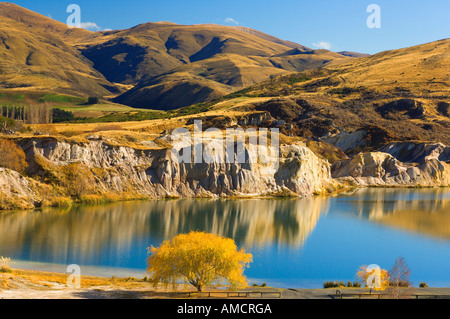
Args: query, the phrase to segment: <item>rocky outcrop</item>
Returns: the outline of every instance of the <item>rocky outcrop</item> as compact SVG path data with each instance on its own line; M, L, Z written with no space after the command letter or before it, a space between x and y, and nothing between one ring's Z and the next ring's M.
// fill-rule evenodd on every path
M413 186L418 187L450 186L450 165L440 161L435 158L428 158L420 163L405 163L400 161L390 154L382 152L371 152L357 155L351 159L336 162L332 168L332 176L342 182L346 182L360 186L376 186L399 187L409 187Z
M58 171L72 164L81 165L89 170L92 174L90 183L95 183L95 189L99 191L120 193L126 191L152 198L171 197L190 197L249 196L286 194L298 196L309 196L315 193L322 193L335 184L332 180L328 163L320 159L307 147L300 145L279 146L280 159L275 168L272 160L267 164L259 163L202 163L198 164L180 163L170 149L155 149L141 150L130 147L110 145L100 138L92 137L89 141L81 143L57 140L53 138L34 138L22 140L19 144L25 151L30 175L35 176L43 175L43 166ZM271 154L266 148L263 152Z
M201 120L203 125L203 129L212 128L226 129L228 128L240 126L262 126L267 127L276 126L277 121L271 116L269 112L264 111L262 112L255 112L243 114L236 115L216 116L209 116L196 118L192 118L187 121L187 125L192 125L197 120Z
M41 194L45 186L31 179L25 177L15 171L4 168L0 168L0 209L10 209L14 208L29 209L39 205L42 200Z
M391 143L381 148L380 151L390 154L399 160L403 162L414 163L421 163L424 161L434 159L444 162L450 161L450 148L441 143L428 143L406 142L397 142L395 143Z
M347 154L353 154L358 153L363 149L367 151L377 150L395 139L394 134L387 129L376 125L369 125L352 132L343 131L339 133L321 138L324 142L331 144L339 148Z
M343 132L329 137L323 138L324 141L337 147L341 149L342 151L347 152L350 150L367 145L366 144L367 130L358 130L353 132Z
M385 152L362 153L352 158L338 161L330 168L329 164L315 155L308 147L298 144L278 146L278 152L271 152L270 147L261 146L260 151L266 155L265 160L240 163L216 162L188 163L180 162L176 153L170 148L145 148L139 149L122 145L115 145L98 136L90 136L86 141L78 142L48 137L35 137L17 141L24 151L29 165L26 178L17 172L6 169L0 169L0 209L7 209L13 207L30 208L52 202L51 196L77 196L84 194L113 194L118 198L215 197L280 196L294 196L305 197L321 193L328 193L343 184L362 186L406 187L417 186L427 187L450 186L450 165L441 160L447 158L448 148L440 144L416 146L416 152L406 144L394 144L386 146L386 151L390 151L395 155L403 154L401 150L410 149L410 159L421 159L418 163L404 162ZM164 138L165 143L174 142L169 138ZM209 145L204 141L201 147L205 148ZM249 150L246 146L247 158Z

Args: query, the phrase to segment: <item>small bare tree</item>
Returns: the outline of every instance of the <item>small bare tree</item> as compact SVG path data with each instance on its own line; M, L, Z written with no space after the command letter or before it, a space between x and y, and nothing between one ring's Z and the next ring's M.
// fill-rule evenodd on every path
M399 256L395 261L395 263L389 272L390 282L390 286L388 290L388 293L391 298L396 299L406 298L410 296L412 292L411 289L412 285L410 281L409 282L409 277L411 272L404 258Z

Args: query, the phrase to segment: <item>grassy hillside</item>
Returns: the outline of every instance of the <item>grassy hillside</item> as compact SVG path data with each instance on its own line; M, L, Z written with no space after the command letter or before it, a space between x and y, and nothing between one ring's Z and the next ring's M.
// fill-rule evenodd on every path
M16 26L20 25L36 32L44 32L51 33L55 36L59 37L73 43L97 36L96 33L84 29L74 28L68 28L66 24L57 21L17 5L12 3L4 2L0 2L0 16L6 20L13 21Z
M408 48L383 52L377 54L366 58L353 60L349 63L336 67L337 72L332 79L340 82L338 87L354 87L363 86L369 88L373 88L381 92L389 92L395 90L409 91L413 94L439 96L448 96L450 89L449 85L450 81L450 39L441 40Z
M323 50L313 50L298 44L280 39L249 28L214 25L179 25L167 22L145 23L128 29L103 32L91 32L83 29L69 28L64 24L11 3L0 3L0 88L34 90L39 90L86 97L93 96L112 99L125 92L114 101L129 106L164 110L178 108L215 99L259 82L281 75L331 64L349 61L351 57Z
M313 68L337 61L342 62L348 61L352 58L324 50L313 50L297 44L279 39L251 29L214 25L178 25L171 23L145 23L129 29L104 33L104 37L77 46L86 57L93 62L96 69L102 72L109 81L137 86L119 97L114 101L131 106L156 109L173 109L211 100L262 81L281 75Z
M183 125L185 117L197 117L206 119L212 123L231 123L243 114L269 113L286 137L297 137L314 142L323 141L333 143L342 135L362 132L363 142L348 149L348 154L375 149L388 142L411 140L450 143L450 40L446 39L408 48L383 52L372 56L346 51L338 53L322 50L315 50L247 28L212 25L180 25L166 22L142 24L129 29L104 32L91 32L79 29L69 29L63 24L14 5L2 3L0 9L0 105L43 103L74 112L86 122L109 122L113 125L135 120L141 131L154 125L163 130ZM94 105L86 105L87 96L99 96L101 103ZM148 112L132 109L128 106L165 111ZM73 124L75 133L85 131L81 124Z
M65 25L12 4L0 3L0 87L10 89L44 90L84 96L105 96L111 94L110 90L117 90L114 85L105 79L103 75L94 69L91 62L81 55L79 51L67 42L67 38L77 38L77 34L90 34L80 30L71 32Z
M0 90L0 111L4 108L24 107L37 106L44 104L54 109L59 109L71 112L75 121L91 121L95 119L106 118L111 118L122 119L130 116L130 114L141 113L141 117L145 117L146 113L157 113L151 110L132 108L128 106L110 102L106 100L101 100L97 103L93 104L88 103L88 98L82 97L35 90Z
M182 125L178 120L179 116L192 114L196 117L211 121L217 124L234 123L231 119L241 112L251 113L260 112L269 112L274 119L283 123L279 127L286 136L295 136L312 141L322 141L334 143L333 138L359 131L362 139L360 144L350 146L346 151L350 155L363 151L375 150L392 141L418 141L450 143L450 101L448 72L449 66L448 53L450 40L442 40L414 47L385 52L348 63L330 65L324 68L304 71L299 73L287 73L238 91L234 91L225 96L221 96L210 102L198 104L184 109L186 113L178 112L169 112L167 116L174 119L164 119L165 126ZM179 67L176 73L165 75L165 82L169 82L170 77L193 75L195 70L201 70L202 65L195 62L188 68ZM127 93L131 99L140 97L131 95L138 90L150 90L143 95L152 95L151 90L159 90L158 81L149 81ZM213 59L225 69L225 58L220 56ZM164 105L171 105L170 101L164 101ZM244 58L236 57L242 64ZM222 120L210 120L216 118Z
M392 141L405 141L414 140L450 144L450 58L450 40L446 39L409 48L383 52L376 55L354 60L348 63L329 65L328 67L280 76L234 93L219 100L212 108L224 110L268 111L276 119L286 122L281 128L286 135L292 134L307 138L333 142L333 137L361 130L364 140L361 145L349 149L349 154L365 150L372 150Z
M69 28L64 24L11 3L0 3L0 87L7 88L37 90L84 96L94 96L112 99L116 102L134 107L165 110L178 108L212 100L257 83L281 75L329 65L345 63L354 57L323 50L312 50L302 45L277 38L250 28L215 25L181 25L165 22L141 24L128 29L103 32L91 32L83 29Z

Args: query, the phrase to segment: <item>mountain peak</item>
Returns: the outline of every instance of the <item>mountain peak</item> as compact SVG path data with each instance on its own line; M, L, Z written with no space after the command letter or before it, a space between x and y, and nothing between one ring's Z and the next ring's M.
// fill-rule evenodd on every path
M173 22L167 21L158 21L153 23L157 24L172 25L178 25L178 24Z
M32 32L51 32L52 35L61 35L65 37L81 38L94 32L79 28L70 28L64 23L55 20L51 18L27 9L15 4L7 2L0 2L0 16L13 21L24 26L33 28ZM17 25L13 26L17 28Z

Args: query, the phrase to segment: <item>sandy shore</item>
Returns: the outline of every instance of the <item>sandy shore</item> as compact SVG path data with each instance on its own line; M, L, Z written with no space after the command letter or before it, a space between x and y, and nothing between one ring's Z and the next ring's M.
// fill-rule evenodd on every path
M196 291L190 285L178 285L176 291L169 287L162 286L155 288L148 282L142 279L132 278L110 278L81 276L81 289L72 289L67 286L68 274L63 274L29 270L19 270L15 269L10 272L0 273L0 299L188 299L187 293ZM264 295L264 299L279 298L278 293L281 293L281 299L337 299L336 290L340 290L343 294L367 294L367 290L362 288L316 289L290 289L250 287L242 291L254 291L268 293ZM440 298L450 297L450 288L411 288L410 293L414 295L418 295L422 298L438 296ZM224 298L222 289L211 289L212 298ZM202 295L195 295L189 298L205 298L207 294ZM357 296L351 296L345 298L357 298ZM277 294L268 294L275 291Z

